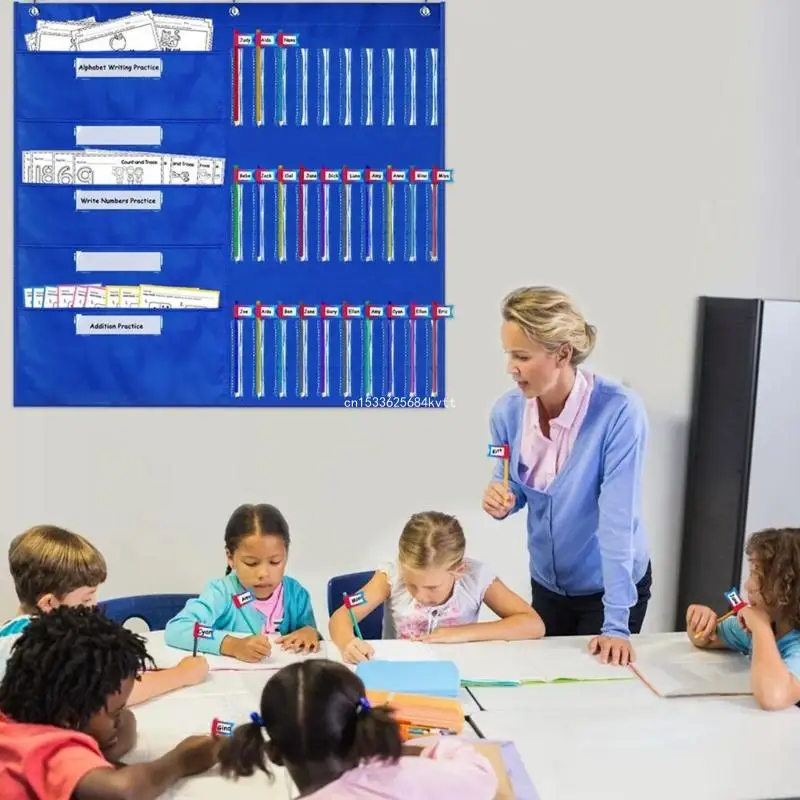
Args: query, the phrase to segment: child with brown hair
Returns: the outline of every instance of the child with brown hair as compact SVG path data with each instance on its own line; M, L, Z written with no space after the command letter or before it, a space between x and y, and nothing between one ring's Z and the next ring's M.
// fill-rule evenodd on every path
M96 606L97 589L107 578L106 562L99 550L84 537L55 526L44 525L34 527L14 538L9 549L9 566L20 605L17 616L0 626L0 678L3 673L13 645L35 616L49 612L61 606ZM135 705L177 689L202 683L208 675L208 663L204 657L186 657L174 668L142 673L141 680L135 682L128 704Z
M437 643L449 643L475 641L535 639L544 636L544 625L538 614L525 600L505 586L488 566L465 556L466 543L463 530L457 518L444 513L432 511L414 514L406 524L401 534L397 561L381 566L363 589L363 601L351 609L359 621L384 603L383 639L413 639ZM330 634L346 661L356 663L370 658L374 653L372 646L354 635L348 608L342 607L333 614L330 621ZM479 612L484 604L500 619L478 623Z
M689 605L686 616L688 637L696 647L726 649L745 654L751 658L751 676L753 695L762 708L768 710L781 710L800 703L800 528L765 529L754 534L747 543L746 550L750 571L744 587L749 604L734 615L719 623L715 610L702 605Z

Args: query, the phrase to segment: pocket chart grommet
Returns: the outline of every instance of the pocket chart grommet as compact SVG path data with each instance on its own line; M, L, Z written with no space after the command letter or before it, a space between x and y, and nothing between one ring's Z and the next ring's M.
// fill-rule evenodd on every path
M279 3L249 2L232 16L229 3L171 3L167 14L123 4L82 5L63 2L32 17L22 3L15 5L15 345L15 405L33 406L377 407L390 404L426 407L445 396L445 205L454 178L444 159L444 14L439 3L408 19L408 4L294 4L290 17Z
M251 304L235 304L231 324L231 396L242 404L296 405L298 400L316 398L329 401L329 405L352 407L436 407L443 390L440 366L444 343L443 322L453 318L453 306L434 303L334 304L268 303L257 301Z

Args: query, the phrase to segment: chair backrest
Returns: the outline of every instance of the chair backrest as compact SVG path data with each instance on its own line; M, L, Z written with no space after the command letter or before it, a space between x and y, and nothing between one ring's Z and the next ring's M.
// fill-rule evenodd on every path
M354 594L374 577L374 571L365 571L336 576L330 579L328 586L328 611L330 616L343 605L343 594ZM369 640L382 639L383 619L383 605L380 605L359 623L363 638Z
M124 624L132 619L141 619L145 621L151 631L165 629L167 622L182 610L187 601L196 597L196 594L159 594L155 595L145 595L117 598L103 601L98 604L107 616L120 624Z

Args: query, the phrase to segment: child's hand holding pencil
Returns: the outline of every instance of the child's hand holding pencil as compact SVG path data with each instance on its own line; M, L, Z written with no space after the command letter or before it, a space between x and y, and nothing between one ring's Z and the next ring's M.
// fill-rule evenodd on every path
M343 658L346 663L356 664L370 659L375 654L372 646L364 640L354 609L366 604L367 600L363 590L351 595L343 592L343 604L347 611L356 637L347 644L342 652Z
M725 617L718 619L716 612L709 607L697 604L693 604L688 607L686 615L687 629L696 641L710 642L714 640L716 633L717 626Z
M374 648L365 640L358 638L353 638L345 647L342 654L343 659L346 663L355 664L370 660L374 655Z
M228 656L247 663L258 663L271 655L271 644L268 638L261 633L243 638L227 635L223 641L220 650L221 654Z

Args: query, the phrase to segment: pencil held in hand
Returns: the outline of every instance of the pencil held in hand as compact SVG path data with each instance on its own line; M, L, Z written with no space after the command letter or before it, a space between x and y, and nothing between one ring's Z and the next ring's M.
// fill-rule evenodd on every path
M213 628L199 623L195 623L193 631L193 650L192 655L197 656L198 641L200 638L209 639L213 639Z
M259 632L256 630L246 614L244 613L243 608L254 600L254 597L251 592L247 590L233 597L233 602L236 607L242 611L242 615L253 636L257 636Z
M363 590L353 595L343 594L344 605L347 609L350 617L352 626L355 633L359 639L363 640L363 638L358 621L353 610L357 606L367 603Z
M717 616L715 611L709 607L697 604L689 605L686 616L687 629L691 634L692 638L696 640L710 640L713 636L717 628Z

